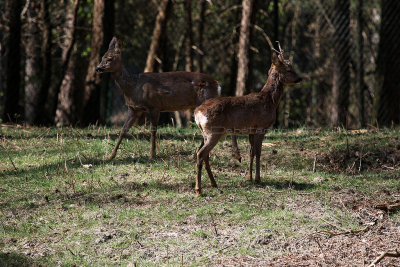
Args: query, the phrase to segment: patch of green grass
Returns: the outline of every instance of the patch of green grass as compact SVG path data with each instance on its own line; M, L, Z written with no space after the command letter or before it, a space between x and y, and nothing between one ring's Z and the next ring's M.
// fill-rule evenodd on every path
M292 131L272 130L265 137L262 153L261 184L254 184L246 180L249 158L247 137L238 138L243 160L241 164L232 159L229 139L221 140L211 153L210 162L221 192L211 187L205 170L202 181L204 197L195 197L194 184L196 174L194 154L201 141L199 129L176 129L169 127L160 128L157 142L158 154L156 159L150 160L149 129L137 126L123 142L114 161L106 159L116 141L120 129L99 127L79 128L30 128L3 126L1 130L0 171L0 262L12 266L35 265L90 266L97 265L148 266L171 265L197 266L210 265L228 258L246 256L258 258L282 257L288 254L287 244L323 230L334 232L359 229L364 222L355 211L359 206L398 199L400 192L399 158L400 152L399 129L345 133L327 130L313 131L304 128ZM398 212L387 216L388 220L400 222Z

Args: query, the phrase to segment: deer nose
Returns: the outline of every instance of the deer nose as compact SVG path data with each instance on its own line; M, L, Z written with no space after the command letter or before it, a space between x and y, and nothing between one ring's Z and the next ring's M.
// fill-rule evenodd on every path
M101 72L102 70L102 68L98 67L96 67L95 70L97 72Z

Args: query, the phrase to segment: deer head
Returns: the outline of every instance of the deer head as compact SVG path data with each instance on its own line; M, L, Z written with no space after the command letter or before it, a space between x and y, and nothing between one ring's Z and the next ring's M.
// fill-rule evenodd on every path
M272 56L272 65L270 71L275 70L279 73L282 78L282 82L286 84L293 84L300 83L303 79L297 74L293 68L292 64L289 60L285 60L283 55L284 51L281 48L278 41L279 49L279 51L273 49Z
M100 73L109 72L116 72L121 70L122 64L121 53L122 45L122 41L118 39L114 36L109 45L108 51L104 54L100 63L96 68L96 72Z

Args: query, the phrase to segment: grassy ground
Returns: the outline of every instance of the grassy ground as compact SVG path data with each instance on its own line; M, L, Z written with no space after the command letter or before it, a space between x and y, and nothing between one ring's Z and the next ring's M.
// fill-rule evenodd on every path
M185 129L161 128L158 143L158 158L149 161L150 147L148 128L136 127L123 142L116 158L110 161L105 158L115 143L119 130L111 128L29 128L1 125L0 170L0 266L40 265L85 266L103 265L142 266L199 266L210 265L233 266L307 266L360 266L371 263L382 251L400 249L400 212L378 210L375 204L400 201L400 129L340 132L301 129L292 131L271 131L266 137L263 144L261 176L262 183L257 185L246 181L249 145L245 137L238 139L243 159L241 164L232 159L228 139L221 141L213 151L210 161L221 192L210 187L206 172L203 171L203 197L196 197L194 192L195 166L193 155L201 140L198 129ZM384 258L381 266L400 266L400 258Z

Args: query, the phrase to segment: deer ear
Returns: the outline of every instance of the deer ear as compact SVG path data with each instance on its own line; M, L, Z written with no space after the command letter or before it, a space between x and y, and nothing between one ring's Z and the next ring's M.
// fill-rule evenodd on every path
M119 39L117 39L115 47L115 49L121 50L122 48L122 41Z
M116 45L117 41L117 38L115 37L113 37L109 45L109 49L114 49Z
M272 56L271 58L272 64L277 65L279 65L281 63L279 57L279 55L274 51L272 52Z

